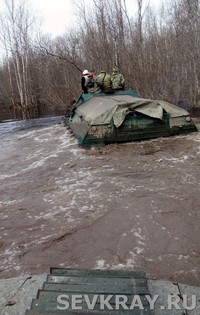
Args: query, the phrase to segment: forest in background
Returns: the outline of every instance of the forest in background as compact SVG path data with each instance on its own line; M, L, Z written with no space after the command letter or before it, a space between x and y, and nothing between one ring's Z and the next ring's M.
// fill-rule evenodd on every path
M126 88L134 88L143 98L160 99L195 110L200 107L200 0L172 0L164 4L159 12L155 13L149 5L144 4L144 0L134 0L138 11L134 15L127 9L126 0L92 0L89 7L81 0L74 3L76 9L77 19L76 25L62 35L52 39L50 36L41 34L37 17L33 14L27 1L4 0L6 11L0 15L0 45L3 50L3 59L0 66L0 119L23 119L41 117L48 115L62 115L70 106L70 101L78 97L81 92L80 82L83 69L95 69L96 74L103 69L111 73L114 66L117 66L125 78Z

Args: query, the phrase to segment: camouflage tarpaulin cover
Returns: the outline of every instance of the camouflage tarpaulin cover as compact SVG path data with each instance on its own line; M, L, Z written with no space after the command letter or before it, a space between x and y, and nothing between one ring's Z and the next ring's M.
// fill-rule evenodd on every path
M188 116L189 114L187 111L165 101L145 99L128 95L113 95L98 96L94 96L79 106L77 107L76 111L78 115L83 117L90 125L101 125L110 124L113 118L114 125L117 127L121 126L128 112L133 109L138 112L154 118L161 119L163 118L163 110L170 114L170 117L175 117Z

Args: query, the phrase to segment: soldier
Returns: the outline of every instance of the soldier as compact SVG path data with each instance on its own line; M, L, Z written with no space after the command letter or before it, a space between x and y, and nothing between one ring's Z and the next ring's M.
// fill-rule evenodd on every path
M106 71L102 70L97 76L95 80L95 82L101 93L102 92L109 92L111 89L111 77Z
M124 88L124 83L125 83L123 75L119 73L117 69L113 69L113 72L111 76L112 88L114 90L123 90Z
M89 70L89 74L92 75L93 79L95 79L96 78L95 71L93 68L90 72Z
M89 73L86 78L85 81L85 86L89 94L90 93L95 93L93 92L94 90L95 85L95 81L93 75L93 74Z

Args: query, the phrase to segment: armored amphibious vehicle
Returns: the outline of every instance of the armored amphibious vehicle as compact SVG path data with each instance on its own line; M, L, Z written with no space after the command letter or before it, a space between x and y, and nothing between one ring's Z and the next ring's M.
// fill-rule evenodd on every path
M111 93L81 94L74 107L70 116L64 118L65 122L70 128L78 140L82 145L90 146L113 143L148 139L153 138L171 136L198 131L188 112L185 110L167 102L160 100L145 99L140 97L132 90L124 90Z

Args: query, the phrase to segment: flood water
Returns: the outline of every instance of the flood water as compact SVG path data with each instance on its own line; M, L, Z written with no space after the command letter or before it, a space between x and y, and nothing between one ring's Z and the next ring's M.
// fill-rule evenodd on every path
M49 120L29 122L25 127L18 122L11 122L0 124L0 234L0 278L48 272L50 267L99 268L145 270L150 278L165 279L195 285L200 285L200 159L200 133L124 144L115 144L90 150L82 148L67 128L60 124L61 117ZM200 119L196 117L195 122L200 128Z

